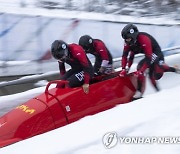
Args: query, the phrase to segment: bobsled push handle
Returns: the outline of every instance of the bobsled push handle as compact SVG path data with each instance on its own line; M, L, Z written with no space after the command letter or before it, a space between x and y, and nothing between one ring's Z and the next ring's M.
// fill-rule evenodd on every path
M55 81L50 81L47 85L45 91L45 93L47 93L49 88L51 84L58 84L62 83L67 84L69 82L65 80L53 80Z

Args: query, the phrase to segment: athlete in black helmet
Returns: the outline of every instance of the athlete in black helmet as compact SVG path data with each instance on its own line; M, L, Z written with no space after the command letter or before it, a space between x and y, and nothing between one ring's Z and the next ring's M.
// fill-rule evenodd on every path
M52 55L55 59L62 61L65 61L68 56L68 46L64 41L60 40L56 40L52 43L51 47L51 51Z
M93 49L93 38L91 36L87 35L84 35L80 37L79 41L79 45L81 45L84 49L86 53L89 53L91 49L92 51Z
M132 45L136 43L136 40L139 32L137 27L136 26L132 24L127 24L129 25L125 26L121 32L122 37L128 45Z
M76 44L68 44L61 40L56 40L52 43L51 48L51 52L53 57L58 60L61 77L62 80L66 80L69 81L69 87L75 87L83 85L84 86L82 86L85 93L88 93L89 91L89 82L93 75L93 68L82 47ZM65 67L65 63L69 64L71 67L71 69L70 70L66 72Z
M97 74L108 74L112 72L113 72L112 59L111 53L109 51L105 45L102 40L96 39L94 39L90 36L88 35L84 35L80 37L79 41L79 45L81 45L84 49L86 53L89 53L95 56L94 72Z
M164 61L164 56L159 45L155 39L149 34L144 32L139 32L137 27L133 24L129 23L131 24L127 24L122 30L121 33L122 37L125 41L123 54L122 57L122 70L120 74L121 77L125 76L131 66L133 62L134 56L136 54L143 53L146 57L140 61L137 67L137 72L135 72L135 75L138 76L138 90L134 96L134 98L137 98L142 96L142 91L141 93L142 87L142 83L143 77L142 77L146 69L149 68L149 76L152 83L157 91L159 90L158 86L157 85L156 80L158 80L162 77L164 72L173 72L180 73L180 70L176 68L168 66Z

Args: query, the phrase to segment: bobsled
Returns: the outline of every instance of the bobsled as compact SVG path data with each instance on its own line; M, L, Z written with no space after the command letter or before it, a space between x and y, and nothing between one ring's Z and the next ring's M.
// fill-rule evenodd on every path
M66 86L63 88L56 86L52 88L52 84L58 85L62 83L66 85L68 81L57 80L49 82L46 87L45 92L21 105L18 106L7 113L0 118L0 148L23 140L52 130L66 125L76 121L88 115L93 115L99 112L104 111L116 106L116 105L131 102L132 99L137 89L137 77L131 73L124 77L119 77L119 71L111 74L103 76L98 76L93 78L90 84L89 94L84 93L82 87L70 88ZM143 89L145 89L145 79L143 85Z

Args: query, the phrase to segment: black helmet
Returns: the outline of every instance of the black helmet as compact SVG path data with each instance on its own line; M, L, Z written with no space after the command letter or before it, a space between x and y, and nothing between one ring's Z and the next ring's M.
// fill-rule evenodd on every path
M93 41L92 37L91 37L88 35L84 35L80 37L79 41L79 45L83 47L86 52L88 52L91 48L92 50L93 45Z
M126 39L130 38L133 39L129 42L126 42L126 43L131 45L135 43L136 42L136 38L137 38L139 32L137 27L134 25L130 23L128 24L123 28L121 32L122 38L126 40Z
M66 43L64 41L60 40L56 40L52 43L51 47L51 51L52 55L55 59L59 60L63 58L66 58L68 55L68 47Z

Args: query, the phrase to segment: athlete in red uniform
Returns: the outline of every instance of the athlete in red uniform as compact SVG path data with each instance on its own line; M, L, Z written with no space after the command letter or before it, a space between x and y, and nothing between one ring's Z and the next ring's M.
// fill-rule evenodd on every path
M75 87L83 85L84 86L82 86L85 93L88 93L89 91L89 82L93 75L93 68L87 56L82 47L76 44L68 44L61 40L56 40L52 43L51 48L51 52L53 57L58 60L61 78L63 80L65 80L69 81L69 87ZM65 65L65 63L69 64L71 67L71 69L70 70L66 72Z
M104 41L102 41L98 39L94 39L90 36L88 35L84 35L80 37L79 41L79 45L81 45L84 49L86 53L89 53L95 56L94 72L97 74L111 74L109 73L113 72L113 68L112 63L113 63L112 59L112 55L111 54L103 42Z
M180 70L176 68L168 66L164 61L164 56L159 45L155 39L150 35L147 33L143 32L139 32L137 27L131 23L126 25L123 29L121 33L122 37L125 41L123 53L122 58L122 70L120 74L121 77L125 76L131 66L133 62L134 56L136 54L143 53L146 57L140 61L137 67L137 72L135 72L135 75L138 76L138 90L134 96L134 98L137 98L142 96L141 90L142 84L142 76L147 68L149 68L149 76L152 83L156 90L159 91L159 89L157 85L156 80L158 80L162 77L164 72L173 72L180 73Z

